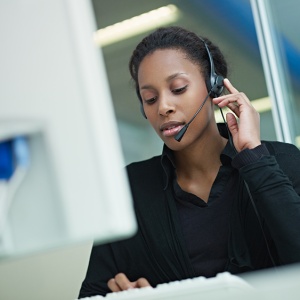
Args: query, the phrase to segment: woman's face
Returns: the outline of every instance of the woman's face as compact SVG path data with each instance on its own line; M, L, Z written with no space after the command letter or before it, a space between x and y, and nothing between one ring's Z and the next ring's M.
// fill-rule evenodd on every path
M174 150L179 150L198 140L203 134L207 126L212 119L213 111L210 100L208 100L201 111L190 125L186 133L180 142L173 139L183 126L190 121L201 105L207 95L207 90L204 79L200 71L199 66L190 61L182 51L171 49L158 50L146 56L141 63L138 72L138 79L144 110L148 120L159 136L168 147Z

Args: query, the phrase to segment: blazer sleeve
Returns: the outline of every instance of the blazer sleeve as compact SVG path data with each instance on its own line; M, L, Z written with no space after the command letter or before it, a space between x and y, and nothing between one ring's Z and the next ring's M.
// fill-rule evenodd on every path
M300 164L300 151L294 145L276 142L264 146L258 151L254 151L252 159L248 158L252 155L248 149L247 157L247 162L244 166L241 161L237 164L240 174L249 187L250 192L254 200L256 208L262 220L266 225L275 244L280 263L284 264L300 262Z
M79 298L89 297L97 295L101 295L103 296L110 292L110 291L107 285L107 281L112 278L118 273L112 249L110 244L105 244L103 245L94 245L91 252L89 263L87 271L86 276L82 284L79 294Z

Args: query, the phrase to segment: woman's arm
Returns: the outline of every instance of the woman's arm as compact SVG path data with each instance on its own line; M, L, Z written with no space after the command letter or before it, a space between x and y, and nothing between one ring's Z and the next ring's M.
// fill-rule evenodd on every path
M260 122L258 114L245 94L240 92L225 78L224 84L229 94L213 99L213 102L220 107L227 107L232 111L226 115L228 125L237 154L232 163L234 167L238 169L241 176L249 187L250 193L254 200L255 206L260 216L266 224L275 243L281 264L282 263L300 262L300 166L300 151L293 145L275 142L276 143L267 143L272 153L270 154L268 149L260 142Z
M281 264L300 262L300 167L300 152L294 145L279 143L268 143L274 147L274 154L260 154L261 158L253 158L253 162L243 165L241 157L246 153L239 153L232 163L239 169L240 174L248 185L256 207L260 216L266 224L276 247ZM255 152L255 150L245 150L247 153L247 161L251 156L251 152ZM265 147L264 145L259 147Z

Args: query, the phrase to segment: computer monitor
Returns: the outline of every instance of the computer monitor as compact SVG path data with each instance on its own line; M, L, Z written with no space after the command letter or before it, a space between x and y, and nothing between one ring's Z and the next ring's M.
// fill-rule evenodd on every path
M86 0L33 0L29 1L11 0L0 2L0 34L1 38L0 57L0 142L9 141L21 136L29 152L29 165L17 168L10 181L4 183L1 204L0 243L0 258L10 257L43 251L47 249L91 239L99 243L130 237L136 231L136 223L130 191L124 166L123 156L107 78L101 50L93 43L93 37L96 27L91 3Z

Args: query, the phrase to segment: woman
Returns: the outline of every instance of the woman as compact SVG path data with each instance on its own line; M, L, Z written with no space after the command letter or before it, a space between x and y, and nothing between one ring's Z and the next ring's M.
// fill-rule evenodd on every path
M141 41L133 52L129 65L143 113L164 143L163 154L145 161L131 164L127 168L139 226L137 234L128 240L93 247L87 274L80 292L80 297L84 297L151 285L198 276L212 277L221 272L228 271L234 274L292 263L300 261L300 172L298 166L300 162L300 153L295 146L277 142L260 142L259 116L245 94L241 93L226 79L227 73L226 61L218 48L209 41L179 27L159 28ZM226 115L227 124L216 124L214 116L214 105L229 108L232 112ZM223 85L228 94L220 96ZM182 129L186 130L182 138L177 138Z

